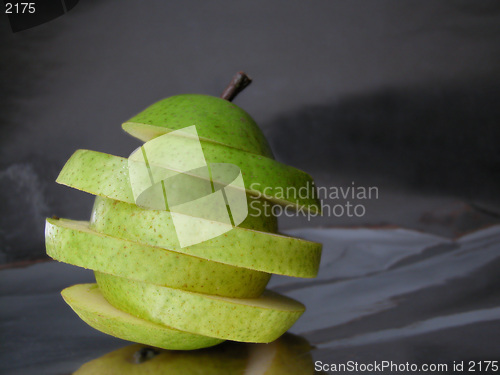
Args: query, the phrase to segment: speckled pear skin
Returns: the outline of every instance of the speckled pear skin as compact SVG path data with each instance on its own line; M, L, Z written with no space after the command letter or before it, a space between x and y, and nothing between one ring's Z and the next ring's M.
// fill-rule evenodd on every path
M206 143L202 147L206 160L213 163L231 163L236 165L241 169L247 193L253 196L262 197L272 202L293 207L304 207L305 211L318 212L320 207L312 178L304 172L271 159L218 145ZM99 152L87 150L78 150L72 155L63 168L55 182L93 194L131 203L135 203L130 185L127 159ZM273 225L270 218L264 218L263 223Z
M136 344L127 346L106 354L81 366L73 375L192 375L198 374L209 375L243 375L247 365L249 345L234 343L223 343L218 346L194 351L182 351L164 350L153 348L155 356L138 361L141 352L146 353L152 349L144 345Z
M208 337L182 331L166 326L149 322L133 316L115 308L105 300L96 284L79 284L65 289L61 293L64 299L79 316L81 319L94 328L108 334L122 339L144 344L166 349L179 350L191 350L213 346L225 341L220 339Z
M130 184L127 159L103 153L87 150L78 150L69 159L61 171L56 181L60 184L65 185L95 195L125 202L135 204L134 198ZM237 226L239 227L274 233L278 231L278 225L277 218L273 215L265 215L265 205L269 206L269 202L262 199L247 198L248 212L253 214L248 216L245 220ZM267 212L270 213L270 208L267 208Z
M273 341L287 331L304 312L305 308L301 303L273 292L265 291L260 297L253 299L233 299L200 294L157 286L101 273L95 272L96 280L103 295L109 303L121 310L149 321L206 336L243 342L257 342L264 343Z
M122 126L124 130L133 136L145 142L158 136L174 130L178 130L195 124L200 141L213 142L255 154L274 158L271 149L261 130L248 113L234 104L226 100L212 96L196 94L184 94L170 97L157 102L147 108L126 122Z
M56 260L85 268L149 283L196 292L236 298L251 298L259 296L265 288L270 278L270 274L232 266L210 261L195 257L133 242L101 234L90 230L88 222L76 221L64 219L47 219L45 233L47 254Z
M157 347L175 350L188 350L214 346L225 340L268 343L278 338L292 326L305 310L301 303L264 289L271 273L310 278L317 276L321 253L321 244L277 234L277 219L270 210L270 205L277 204L305 212L320 212L320 204L312 178L304 172L276 161L262 132L248 114L228 101L210 96L189 94L172 97L156 103L123 124L123 130L145 142L165 134L195 125L202 151L211 172L212 189L228 185L228 176L210 164L229 163L237 172L239 167L244 184L239 186L247 195L249 216L234 229L230 222L239 223L245 216L244 206L233 210L234 197L242 192L225 190L225 201L230 203L231 220L217 216L217 207L225 207L220 200L215 208L205 205L207 217L215 217L216 222L168 211L168 204L154 201L157 184L149 188L147 183L134 187L139 197L134 197L130 179L129 159L87 150L76 150L62 170L56 182L96 195L90 222L78 222L62 219L48 219L46 225L47 252L55 259L94 270L98 284L77 285L63 290L62 296L81 318L93 327L113 336ZM247 367L243 371L249 374L282 374L280 362L288 360L278 352L279 345L275 342L257 350L249 349L249 367L257 356L258 369ZM181 163L194 160L193 149L185 146L189 137L175 133L167 148L157 148L161 155L171 158L181 157ZM197 197L207 197L207 184L203 181L194 187L191 181L186 188L191 194L187 205L177 204L175 193L169 196L169 204L191 215L197 214ZM170 185L164 186L170 180L174 187L189 179L162 180L163 195ZM287 374L300 373L301 365L288 367ZM132 169L131 176L144 177L140 170ZM151 181L150 164L142 151Z
M97 197L91 215L90 226L92 230L112 236L144 244L163 248L230 265L271 273L299 277L311 278L316 276L319 268L322 244L287 236L257 231L236 227L219 236L194 245L181 248L176 237L176 229L173 223L170 212L164 211L143 209L135 205L100 197Z

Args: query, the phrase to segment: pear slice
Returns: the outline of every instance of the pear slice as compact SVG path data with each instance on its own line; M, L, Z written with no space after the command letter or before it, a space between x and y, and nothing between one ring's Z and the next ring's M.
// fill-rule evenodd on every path
M247 344L249 347L249 359L244 374L247 375L307 375L315 373L312 356L310 352L312 347L306 339L286 332L283 336L269 344ZM222 345L231 345L230 341Z
M129 203L135 204L134 196L130 185L128 163L127 159L103 153L87 150L77 150L70 158L64 166L59 175L56 181L57 183L81 190L94 195L105 197ZM249 197L248 202L248 210L249 214L239 227L274 233L277 232L277 218L270 211L269 202L253 197Z
M96 284L78 284L65 289L61 293L63 298L78 315L83 320L92 327L105 333L122 339L166 349L181 350L189 350L210 347L218 344L224 341L216 338L207 337L186 332L140 319L115 308L106 301L99 290Z
M201 145L207 162L212 163L227 163L236 165L241 169L246 191L250 195L261 198L292 208L302 208L307 211L319 212L319 204L313 180L309 175L302 171L268 158L208 142ZM61 184L65 185L94 194L130 203L135 203L129 179L128 164L128 159L94 151L86 150L77 150L65 164L56 181Z
M126 346L83 364L73 375L161 375L165 374L174 375L196 374L211 375L305 375L314 374L314 366L312 357L310 353L311 347L306 340L301 337L286 333L277 340L268 344L253 344L230 342L228 341L214 347L192 351L177 351L157 349L138 344Z
M112 305L121 310L143 319L201 335L236 341L265 343L273 341L286 332L305 311L305 307L300 302L267 290L260 297L253 299L238 299L214 296L184 291L131 280L101 273L95 272L96 280L103 295Z
M45 231L46 247L47 254L56 260L89 269L159 285L202 293L238 298L251 298L259 296L263 291L269 280L270 274L227 265L155 247L144 245L98 233L91 230L88 222L63 219L47 219Z
M90 223L90 227L98 232L144 244L163 248L234 266L247 268L264 272L299 277L311 278L316 276L319 268L322 244L287 236L257 231L236 227L217 237L189 246L181 247L175 231L186 230L193 228L223 226L224 224L186 216L186 228L174 226L171 213L167 211L143 209L135 205L105 198L97 197L92 212Z
M189 126L196 125L200 140L221 144L252 153L269 157L273 157L270 147L262 131L247 112L227 100L208 95L192 94L184 94L170 97L156 102L123 124L122 128L131 135L145 142L163 134Z

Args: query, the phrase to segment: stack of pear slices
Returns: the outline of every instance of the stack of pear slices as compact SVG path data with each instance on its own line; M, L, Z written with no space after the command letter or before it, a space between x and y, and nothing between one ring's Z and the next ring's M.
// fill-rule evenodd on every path
M46 253L55 260L94 270L97 283L75 285L62 291L63 298L86 323L102 332L127 340L166 349L185 350L209 347L227 340L258 343L267 343L275 340L288 330L306 309L301 303L265 289L272 274L311 278L317 275L321 253L321 244L277 234L276 217L268 214L249 217L239 225L217 237L186 247L179 246L170 211L149 209L136 205L129 181L127 159L88 150L78 150L69 159L57 179L58 183L96 195L90 222L56 218L46 219ZM313 181L306 173L275 161L266 140L255 123L248 114L227 100L203 95L179 95L158 102L124 124L124 130L146 142L163 134L195 124L207 163L232 163L242 170L248 201L258 206L268 202L317 211L319 206L315 198ZM310 189L305 199L292 194L300 189ZM292 187L290 195L283 194L283 187Z

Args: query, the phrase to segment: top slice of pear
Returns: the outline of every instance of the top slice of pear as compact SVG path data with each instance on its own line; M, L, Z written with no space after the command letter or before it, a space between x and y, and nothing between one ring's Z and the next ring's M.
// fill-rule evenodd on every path
M122 127L127 133L145 142L161 135L193 125L196 125L200 140L216 143L251 153L268 157L273 157L269 144L258 126L248 113L234 104L226 100L212 96L196 94L184 94L174 96L158 101L124 123Z

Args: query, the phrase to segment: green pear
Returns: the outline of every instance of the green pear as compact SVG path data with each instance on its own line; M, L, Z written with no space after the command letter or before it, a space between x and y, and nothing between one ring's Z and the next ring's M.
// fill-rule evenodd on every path
M211 337L236 341L265 343L273 341L286 332L305 311L304 305L292 299L267 290L260 297L252 299L239 299L213 296L174 289L95 272L96 281L103 295L110 304L121 310L146 320L159 324L163 324L184 331Z
M112 236L195 256L201 258L235 266L247 268L264 272L290 276L310 278L317 276L321 254L321 244L297 238L251 230L237 227L231 228L224 234L197 244L181 247L177 238L176 232L194 230L194 236L200 227L209 227L213 229L224 224L197 218L199 225L193 225L193 218L187 216L186 229L173 224L171 213L167 211L143 209L135 205L100 197L96 197L95 203L91 214L90 227L97 232Z
M174 130L178 130L195 124L201 141L216 143L259 155L272 158L273 156L269 145L261 130L249 114L234 104L226 100L212 96L195 94L186 94L169 97L153 104L126 122L122 126L124 130L133 136L145 142Z
M301 337L286 333L275 341L268 344L254 344L230 342L229 341L213 347L192 351L176 351L159 349L137 344L123 347L84 364L73 375L161 375L165 374L174 375L198 374L211 375L303 375L314 374L314 364L310 353L311 347L307 341Z
M256 197L265 199L277 204L292 208L302 208L307 211L319 212L319 204L313 180L309 175L302 171L265 157L207 142L202 145L204 155L208 163L227 163L237 165L241 170L247 194ZM128 159L88 150L77 150L65 164L57 179L58 183L94 194L130 203L135 203L129 179L128 166Z
M269 280L270 274L227 265L155 247L145 245L101 234L91 230L88 222L76 221L64 219L47 219L45 231L46 247L47 254L54 259L88 269L164 286L197 292L236 298L251 298L259 296L263 291Z
M103 297L96 284L78 284L65 289L61 293L63 298L78 315L83 320L92 327L107 334L126 340L166 349L179 350L191 350L213 346L223 342L223 340L190 333L137 318L113 307Z

